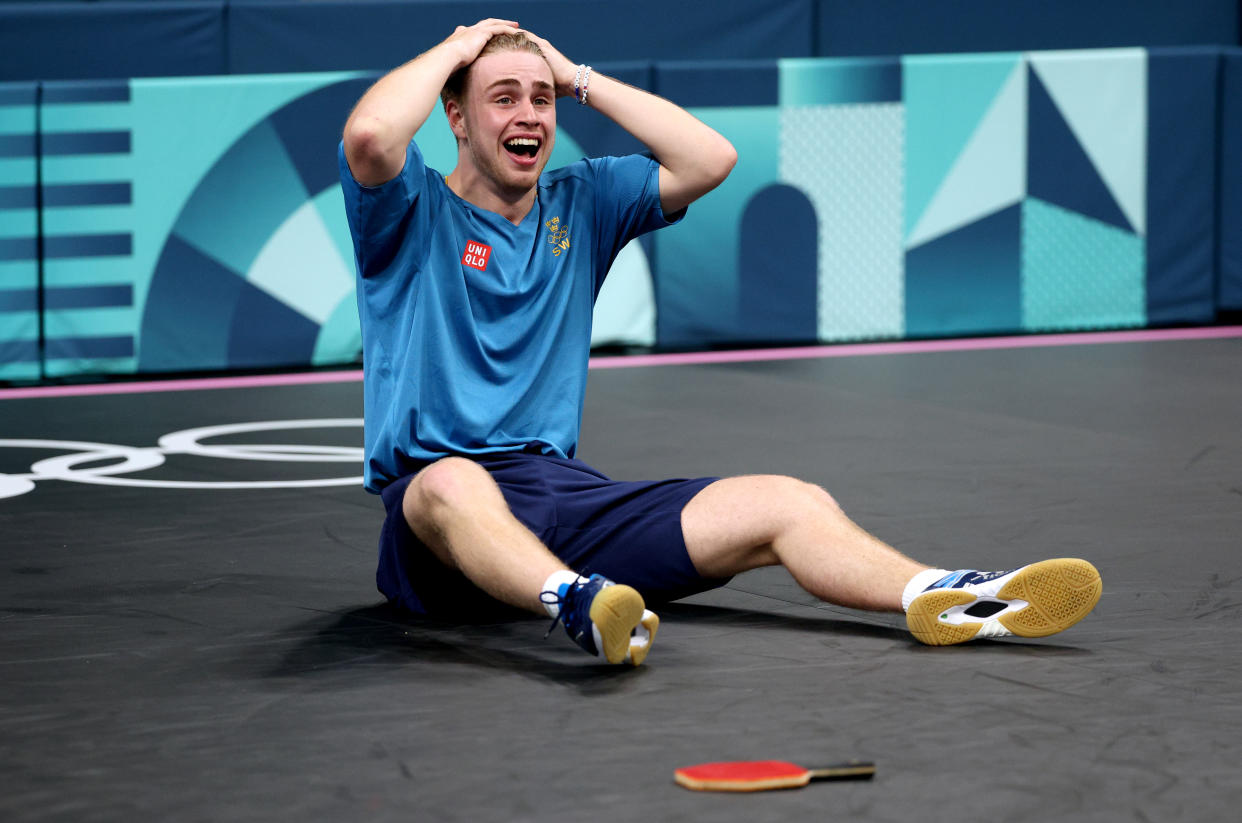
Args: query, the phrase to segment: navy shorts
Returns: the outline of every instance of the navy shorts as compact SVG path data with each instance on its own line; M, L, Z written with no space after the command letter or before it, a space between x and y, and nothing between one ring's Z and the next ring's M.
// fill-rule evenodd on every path
M498 485L512 513L569 567L583 574L597 573L637 588L649 603L666 602L723 585L727 580L701 577L688 557L681 526L681 511L691 498L717 478L681 479L650 482L613 481L581 461L528 453L470 456L489 472ZM387 485L381 492L387 514L380 536L377 587L391 602L416 613L451 619L491 618L509 610L477 588L457 570L444 566L410 529L401 510L403 497L413 474Z

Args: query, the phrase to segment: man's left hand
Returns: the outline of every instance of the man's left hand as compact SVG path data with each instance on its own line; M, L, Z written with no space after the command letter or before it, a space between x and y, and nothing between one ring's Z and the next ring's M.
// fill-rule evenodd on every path
M538 45L553 72L554 80L558 97L574 96L574 83L577 72L578 66L570 61L547 40L536 35L528 30L521 30L526 37Z

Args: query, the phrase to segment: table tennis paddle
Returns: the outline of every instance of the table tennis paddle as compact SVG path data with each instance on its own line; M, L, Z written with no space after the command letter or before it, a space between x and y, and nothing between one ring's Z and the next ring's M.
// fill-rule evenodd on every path
M776 760L736 761L707 763L675 769L674 778L676 783L686 788L699 791L721 791L744 792L803 787L813 780L859 780L872 778L876 772L875 763L856 761L810 769L789 762Z

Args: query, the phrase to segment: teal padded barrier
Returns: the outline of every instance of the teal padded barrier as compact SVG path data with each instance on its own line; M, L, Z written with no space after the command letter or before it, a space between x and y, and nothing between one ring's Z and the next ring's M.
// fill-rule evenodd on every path
M1224 53L1221 99L1221 125L1218 143L1220 207L1218 226L1219 237L1218 280L1218 301L1220 310L1236 313L1242 312L1242 49L1230 49Z
M133 142L130 81L101 81L86 83L52 82L43 84L41 114L40 161L43 219L44 352L43 371L47 378L92 373L130 373L135 367L134 240L140 233L132 203L134 174L137 163Z
M376 75L354 72L44 84L42 147L46 349L43 376L241 369L353 363L362 348L355 304L353 256L338 180L336 150L346 115ZM438 108L419 137L429 164L449 169L456 157L454 140ZM561 165L585 154L569 132L561 131L552 163ZM615 135L585 130L594 151L626 147ZM618 75L639 81L647 73L620 66ZM632 263L645 274L646 261L639 251Z
M502 9L492 0L30 0L6 0L0 4L0 81L148 77L351 70L385 70L401 63L448 35L457 26L502 13L547 37L573 59L591 61L876 56L1123 47L1239 46L1238 0L1197 0L1191 5L1158 0L713 0L507 0Z
M763 308L759 291L742 289L747 274L740 260L766 239L768 255L778 260L795 241L779 233L780 215L771 215L765 238L741 237L741 217L758 194L775 185L790 185L803 193L817 211L816 249L819 312L818 341L1142 327L1154 306L1161 323L1200 322L1214 310L1203 288L1210 273L1195 261L1212 250L1211 219L1202 209L1214 197L1215 183L1203 169L1175 156L1179 146L1200 144L1214 135L1215 112L1202 104L1202 54L1164 50L1151 59L1186 73L1187 89L1174 82L1149 85L1149 53L1141 49L1106 50L839 60L779 61L774 81L765 66L656 66L657 88L733 139L742 156L732 178L689 212L683 230L656 236L661 345L674 347L728 344L771 336L748 325L746 311L780 317L779 307ZM721 104L721 87L741 89L736 104ZM1157 220L1157 237L1148 230L1149 213ZM1177 257L1164 250L1188 242ZM1149 129L1150 108L1162 112Z
M0 84L0 380L32 380L40 377L38 234L36 136L38 87L34 84Z
M1239 44L1239 4L1234 0L1200 0L1186 5L1162 0L937 0L817 0L818 55L826 57L909 54L980 53L984 52L1210 45L1226 46Z
M1212 323L1216 316L1216 277L1219 204L1216 154L1221 100L1221 56L1218 49L1153 50L1148 63L1149 111L1147 134L1147 323L1155 325Z
M226 0L105 0L101 2L33 1L0 3L0 80L68 80L123 79L141 76L213 75L229 72L226 48Z
M242 73L372 69L387 70L405 62L450 35L457 25L469 25L483 18L500 16L514 20L545 38L573 60L595 64L611 62L733 58L768 59L790 56L813 57L815 0L625 0L507 0L502 6L490 0L320 0L310 3L299 0L231 0L228 12L228 60L231 72Z
M734 142L741 157L729 180L691 208L682 225L631 244L600 294L609 318L600 342L690 348L761 342L818 342L1136 327L1209 321L1236 279L1237 163L1214 155L1219 108L1221 56L1216 50L1114 50L819 60L635 63L599 67L683 104ZM347 364L359 356L351 245L341 210L335 153L344 119L375 73L323 73L44 84L37 112L34 85L6 86L0 109L0 276L0 379ZM639 147L605 118L566 104L552 164ZM429 165L448 172L456 161L455 145L438 108L418 137Z

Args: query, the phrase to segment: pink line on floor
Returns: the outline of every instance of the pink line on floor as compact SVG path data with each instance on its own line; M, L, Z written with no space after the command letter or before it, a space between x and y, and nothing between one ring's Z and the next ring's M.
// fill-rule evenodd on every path
M712 364L822 358L1046 347L1060 346L1209 339L1242 337L1242 326L1078 333L920 341L907 341L738 350L676 354L638 355L590 358L590 367L597 369ZM301 385L362 381L362 370L167 380L0 389L0 400L36 398Z

